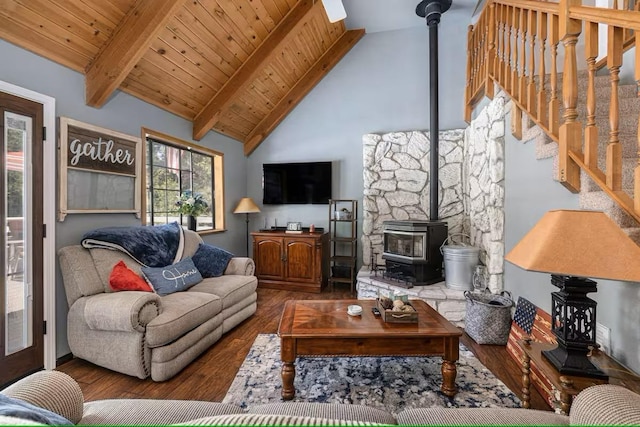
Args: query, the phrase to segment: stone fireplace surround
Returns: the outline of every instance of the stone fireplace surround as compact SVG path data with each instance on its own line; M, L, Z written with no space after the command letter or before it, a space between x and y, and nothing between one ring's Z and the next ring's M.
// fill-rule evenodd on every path
M439 132L439 220L448 222L450 241L456 244L464 243L480 248L480 259L487 271L485 282L492 293L499 293L503 288L504 238L504 165L505 99L497 95L478 115L466 129L447 130ZM375 298L379 290L409 294L413 298L424 299L452 322L462 325L464 320L465 302L463 292L447 289L445 283L404 289L383 283L370 276L372 250L377 264L382 265L382 226L384 220L428 220L430 216L429 207L429 167L430 157L429 132L416 131L363 135L363 166L364 182L362 243L363 249L363 266L358 277L358 298Z

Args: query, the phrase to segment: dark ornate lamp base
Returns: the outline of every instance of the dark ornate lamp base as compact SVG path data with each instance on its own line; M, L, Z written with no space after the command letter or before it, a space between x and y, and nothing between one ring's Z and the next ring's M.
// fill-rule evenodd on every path
M602 379L607 380L608 376L593 364L587 357L588 350L580 349L567 349L563 348L559 345L556 349L541 352L544 356L553 364L560 373L571 375Z
M560 290L552 293L552 304L551 323L552 331L557 339L558 347L548 351L543 351L543 355L557 368L560 373L603 379L609 378L602 371L592 364L588 357L589 349L595 346L596 312L596 302L587 297L587 293L597 292L596 282L586 278L556 275L552 275L551 283Z

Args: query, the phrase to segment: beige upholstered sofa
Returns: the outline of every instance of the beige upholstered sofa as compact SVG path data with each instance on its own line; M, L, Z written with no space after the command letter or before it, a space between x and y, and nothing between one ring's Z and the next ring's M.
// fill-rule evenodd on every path
M54 371L42 371L26 378L3 390L0 394L27 402L60 415L75 424L90 425L166 425L183 423L189 425L337 425L380 424L419 425L640 425L640 396L619 386L609 385L596 386L586 389L575 398L569 416L559 415L552 412L526 409L478 408L467 409L435 408L409 409L395 415L376 409L360 405L288 402L255 406L246 411L239 407L222 403L180 400L121 399L84 402L82 393L77 383L66 374ZM0 404L0 425L33 424L22 417L7 416Z
M222 277L207 278L187 290L163 296L154 293L137 291L110 292L109 276L115 264L121 260L133 271L140 274L141 266L125 253L106 249L86 249L79 245L60 248L59 258L69 309L67 323L68 342L73 355L109 369L141 378L151 377L154 381L163 381L172 377L226 333L255 312L257 280L254 275L255 265L250 258L232 257ZM198 234L184 229L184 246L182 259L193 255L202 241Z

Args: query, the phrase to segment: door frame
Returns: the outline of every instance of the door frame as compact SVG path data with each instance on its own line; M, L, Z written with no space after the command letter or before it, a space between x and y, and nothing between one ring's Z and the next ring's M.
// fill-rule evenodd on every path
M50 370L56 367L56 280L55 237L56 224L55 215L56 174L57 154L55 110L55 98L32 91L0 80L0 91L39 103L43 105L43 124L47 129L43 144L43 222L46 227L46 236L43 242L43 315L48 326L47 332L44 336L44 368Z

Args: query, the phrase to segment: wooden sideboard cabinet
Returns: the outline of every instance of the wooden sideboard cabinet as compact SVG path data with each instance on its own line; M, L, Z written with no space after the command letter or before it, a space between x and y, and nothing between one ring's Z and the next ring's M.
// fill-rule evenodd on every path
M314 233L304 232L300 234L290 234L283 231L262 231L251 233L253 240L253 256L256 266L256 275L258 279L259 287L267 288L320 293L326 284L328 265L328 233Z

